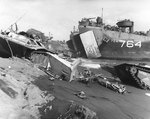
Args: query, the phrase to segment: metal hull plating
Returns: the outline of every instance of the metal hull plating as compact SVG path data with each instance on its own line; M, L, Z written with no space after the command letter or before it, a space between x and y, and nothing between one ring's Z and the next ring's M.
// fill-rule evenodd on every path
M70 42L72 41L74 42L73 46L75 47L77 47L73 49L76 49L76 52L82 52L83 54L83 50L86 54L86 57L90 58L92 57L88 57L87 53L85 51L87 47L84 45L83 45L84 47L77 48L80 44L76 43L76 40L81 40L81 44L82 43L86 42L85 41L86 40L81 37L82 34L86 34L89 32L87 31L92 31L95 37L92 40L97 42L97 48L98 48L101 55L100 57L94 57L97 58L103 58L112 59L116 59L123 60L121 59L130 60L150 60L150 37L146 36L138 35L130 33L121 32L115 31L105 30L101 27L94 27L90 26L82 27L79 26L79 32L78 36L81 36L77 38L76 37L77 34L76 33ZM94 53L94 49L93 51L91 49L91 53L92 52ZM88 39L87 42L89 42ZM84 40L84 42L82 41Z
M5 57L5 58L14 56L19 57L24 57L31 53L33 51L40 50L47 51L44 47L34 46L27 45L25 42L20 42L15 39L13 39L9 37L4 35L0 35L0 57Z

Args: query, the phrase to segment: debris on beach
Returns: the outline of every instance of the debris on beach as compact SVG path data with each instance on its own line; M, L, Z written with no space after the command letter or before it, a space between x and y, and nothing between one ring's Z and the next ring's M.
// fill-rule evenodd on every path
M126 93L126 87L123 85L118 83L118 81L116 81L114 77L111 77L105 76L102 74L95 74L89 70L85 69L84 72L80 73L80 77L77 79L81 82L87 84L89 84L93 82L97 82L101 85L114 91L122 94Z
M57 119L99 119L96 113L88 108L82 105L77 105L79 104L72 103L69 107L67 111L63 114L58 117Z
M99 84L114 91L119 93L122 94L126 93L126 87L124 85L120 84L117 82L110 82L105 76L102 80L101 76L97 76L99 77L97 80Z
M75 93L76 96L82 99L87 99L86 94L85 96L85 92L81 91L77 93Z

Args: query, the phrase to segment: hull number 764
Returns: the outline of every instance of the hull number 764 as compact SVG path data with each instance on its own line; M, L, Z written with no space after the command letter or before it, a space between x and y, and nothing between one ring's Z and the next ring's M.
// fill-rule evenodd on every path
M120 43L121 41L121 47L126 47L130 48L137 47L141 48L142 44L141 45L141 41L137 41L127 40L129 41L123 40L119 40Z

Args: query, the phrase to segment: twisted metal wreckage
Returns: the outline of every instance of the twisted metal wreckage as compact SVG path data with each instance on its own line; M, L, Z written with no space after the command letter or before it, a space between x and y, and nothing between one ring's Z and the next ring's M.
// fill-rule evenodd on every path
M77 67L82 63L81 59L78 59L73 62L72 63L66 60L59 57L58 55L51 51L45 48L45 46L39 41L29 35L25 32L18 32L20 33L12 32L2 32L0 35L0 51L1 57L11 57L15 56L20 57L24 57L39 65L39 68L46 72L46 73L54 78L59 78L57 77L64 79L68 81L71 81L76 79L80 79L80 81L85 82L90 82L91 80L95 81L95 80L100 84L119 93L125 93L126 89L124 85L117 83L111 82L108 77L104 76L100 74L96 75L93 75L88 71L79 77L77 77L78 71L77 72ZM149 77L150 69L146 66L142 65L142 66L130 64L122 64L114 67L118 75L122 82L132 84L143 89L150 89L150 84Z

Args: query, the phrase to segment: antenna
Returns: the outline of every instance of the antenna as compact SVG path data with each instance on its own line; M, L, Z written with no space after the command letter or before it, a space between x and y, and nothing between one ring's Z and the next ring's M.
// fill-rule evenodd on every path
M102 19L102 24L103 22L103 7L102 9L101 17Z

